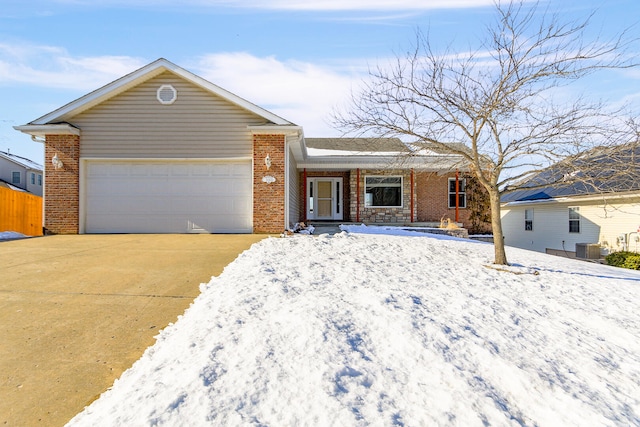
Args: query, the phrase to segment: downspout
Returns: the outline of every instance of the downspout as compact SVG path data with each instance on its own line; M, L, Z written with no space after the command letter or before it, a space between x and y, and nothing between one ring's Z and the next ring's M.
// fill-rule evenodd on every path
M360 223L360 170L358 167L357 172L356 193L356 222Z
M303 222L307 223L307 172L305 167L303 170Z
M411 172L411 178L410 203L410 222L413 223L414 221L414 170L412 167Z
M459 172L460 171L456 170L455 183L455 222L458 223L459 221Z

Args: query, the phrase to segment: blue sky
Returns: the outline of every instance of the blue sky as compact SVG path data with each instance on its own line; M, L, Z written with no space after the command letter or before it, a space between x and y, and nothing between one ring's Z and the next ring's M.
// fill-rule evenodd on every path
M475 46L493 12L492 0L102 0L2 0L0 7L0 88L3 95L0 104L0 148L42 163L43 146L11 128L29 122L160 57L165 58L252 102L304 127L306 136L331 136L339 133L327 122L333 107L345 104L352 88L366 77L368 67L383 64L409 48L417 28L428 29L432 39L443 47L449 45L462 51ZM640 3L636 0L547 0L540 3L570 20L583 18L595 10L592 29L605 37L640 21ZM627 100L640 104L640 69L607 73L589 82L589 90L613 103ZM633 30L640 36L640 25Z

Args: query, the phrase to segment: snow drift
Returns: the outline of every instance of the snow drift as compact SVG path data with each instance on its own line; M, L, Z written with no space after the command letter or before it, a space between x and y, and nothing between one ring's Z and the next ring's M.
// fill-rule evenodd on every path
M212 279L185 314L158 335L157 343L101 397L71 421L68 426L168 425L173 426L226 425L297 426L538 425L640 425L640 273L509 248L510 259L522 266L509 273L489 268L493 245L409 232L406 236L342 234L264 240L239 256L220 276Z

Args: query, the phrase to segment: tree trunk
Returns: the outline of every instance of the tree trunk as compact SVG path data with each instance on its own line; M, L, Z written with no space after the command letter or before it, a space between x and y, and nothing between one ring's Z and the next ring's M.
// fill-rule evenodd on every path
M489 189L491 217L495 256L494 263L498 265L508 265L505 249L501 218L500 194L498 189L492 189Z

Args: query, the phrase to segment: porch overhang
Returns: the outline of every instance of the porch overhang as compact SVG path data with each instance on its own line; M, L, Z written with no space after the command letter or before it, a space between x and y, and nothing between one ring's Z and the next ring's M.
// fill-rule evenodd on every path
M468 169L463 162L463 159L457 156L435 156L423 157L413 156L409 157L403 156L309 156L297 164L298 169L317 170L342 170L365 169L412 169L430 172L438 172L456 170L466 171Z

